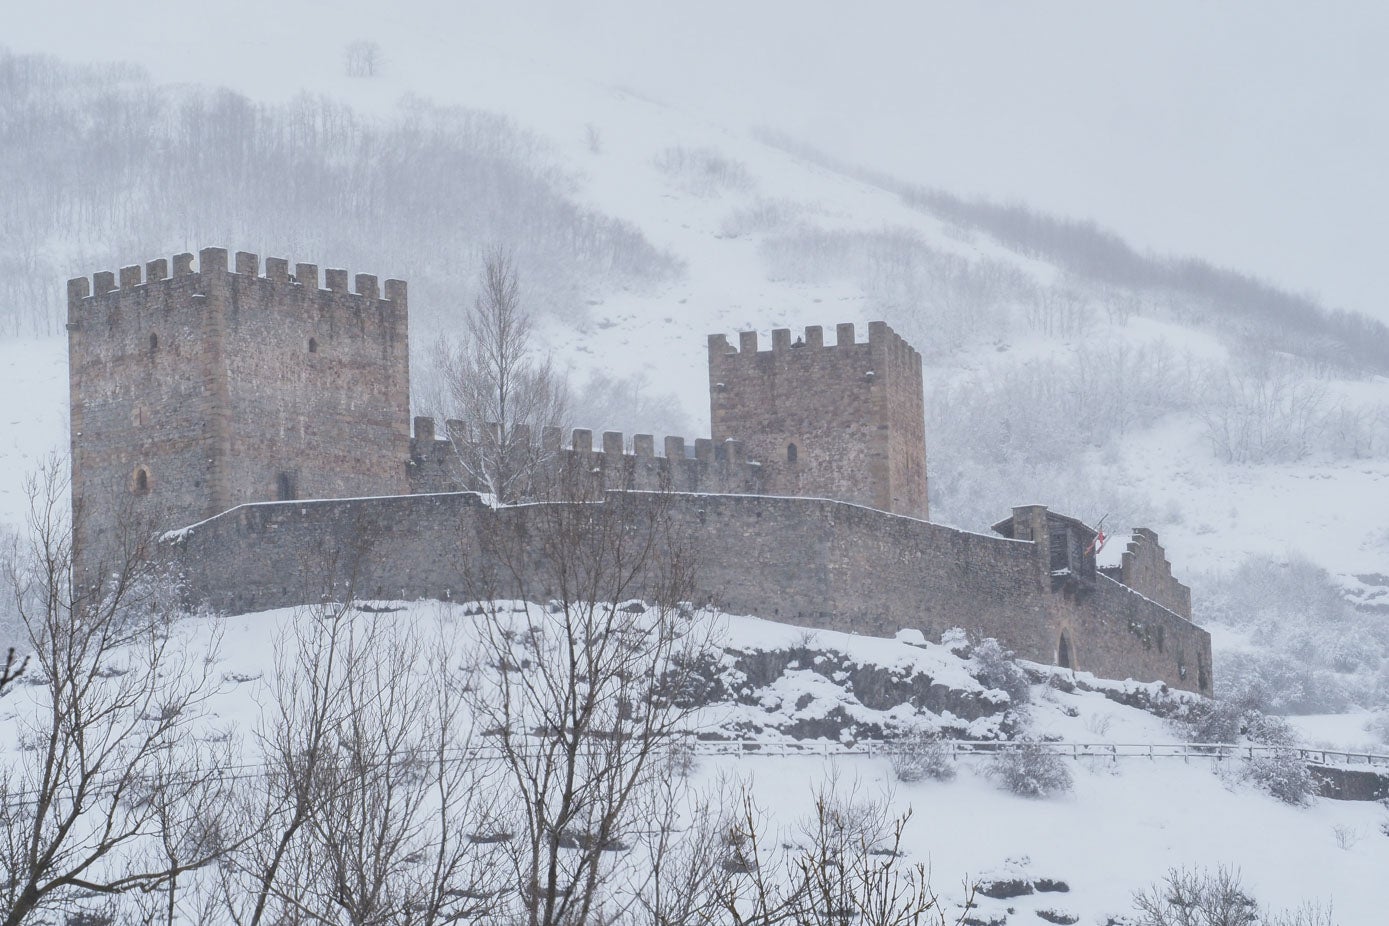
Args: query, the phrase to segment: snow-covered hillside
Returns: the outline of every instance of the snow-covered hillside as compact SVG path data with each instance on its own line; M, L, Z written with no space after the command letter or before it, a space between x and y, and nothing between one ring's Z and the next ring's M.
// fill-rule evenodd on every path
M699 734L686 787L696 795L745 784L763 813L771 845L793 845L826 780L848 800L912 814L902 842L907 861L928 863L935 888L949 901L959 902L962 883L994 880L1053 881L1067 887L1002 899L979 897L979 912L1015 923L1032 922L1035 910L1057 910L1094 925L1131 911L1132 893L1157 881L1169 868L1237 868L1247 890L1270 910L1332 900L1339 923L1377 923L1386 902L1382 873L1389 861L1389 841L1378 831L1385 813L1378 804L1317 799L1308 807L1289 806L1239 779L1240 760L1163 755L1182 741L1182 729L1118 700L1139 693L1138 686L1106 686L1081 674L1081 689L1033 683L1027 706L979 682L980 664L908 631L891 641L824 631L813 634L748 617L720 618L714 654L728 688L689 722ZM202 617L182 622L176 650L197 660L209 644L217 655L208 667L216 691L199 726L205 738L243 743L237 775L255 765L257 737L277 723L277 670L299 670L291 622L305 618L291 609L210 621ZM950 760L958 775L951 781L898 782L883 741L817 735L804 725L836 709L877 730L933 726L987 741L999 735L1003 711L1035 738L1090 745L1091 758L1065 759L1074 790L1042 799L1012 795L987 774L986 756ZM427 641L442 629L452 643L449 671L461 673L480 651L478 620L469 606L383 602L355 619L410 631ZM33 677L0 702L0 757L14 769L36 754L15 752L44 690ZM877 710L869 708L866 679L887 677L936 693ZM803 658L759 679L751 679L747 670L768 654ZM971 722L939 707L948 695L961 705L982 698L981 715ZM1158 758L1151 758L1121 744L1154 745ZM783 732L797 727L810 737L794 738ZM1119 744L1117 759L1103 754ZM473 745L492 742L484 733Z

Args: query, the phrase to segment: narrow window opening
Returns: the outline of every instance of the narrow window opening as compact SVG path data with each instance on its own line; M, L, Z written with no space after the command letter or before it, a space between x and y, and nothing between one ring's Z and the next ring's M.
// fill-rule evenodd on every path
M797 446L793 443L787 445L787 462L792 463L797 462L798 454Z
M148 494L150 487L150 483L148 470L143 467L139 467L135 472L132 485L133 491L137 494Z
M294 485L294 481L291 475L286 473L281 473L277 475L276 488L276 494L277 500L283 501L295 499L296 495Z
M310 337L308 341L308 353L317 353L317 343L315 338Z
M152 354L158 350L158 335L152 332L149 336L149 350Z

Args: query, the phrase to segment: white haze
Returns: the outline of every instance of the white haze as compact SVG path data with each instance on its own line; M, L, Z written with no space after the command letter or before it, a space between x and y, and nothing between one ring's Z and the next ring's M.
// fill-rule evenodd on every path
M1346 308L1389 320L1389 307L1380 296L1381 216L1389 211L1384 98L1389 63L1378 47L1389 26L1389 8L1368 1L1335 4L1170 2L1161 4L837 3L824 0L674 4L605 0L584 3L364 2L286 4L251 0L213 16L167 0L128 6L67 1L31 6L31 15L8 15L1 41L17 51L62 49L69 59L140 60L158 78L226 84L261 98L290 95L304 88L268 85L286 60L302 61L305 75L335 73L344 41L367 36L380 42L397 83L381 88L383 107L403 85L453 84L448 95L485 108L503 101L514 114L519 96L562 108L574 74L734 127L765 126L914 182L1096 220L1146 248L1201 256ZM236 38L202 41L207 30L232 31ZM518 82L542 92L517 94Z

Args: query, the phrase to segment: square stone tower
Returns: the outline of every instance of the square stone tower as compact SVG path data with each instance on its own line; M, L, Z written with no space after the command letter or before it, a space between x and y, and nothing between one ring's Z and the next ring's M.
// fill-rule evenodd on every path
M375 276L358 274L350 290L346 270L327 270L322 290L318 266L268 259L262 276L257 255L239 252L231 269L226 249L202 249L195 270L191 253L160 260L68 281L73 510L79 511L78 576L88 581L124 524L136 519L176 529L246 502L406 493L409 452L407 302L405 282L387 280L383 298Z
M871 322L867 344L855 342L854 324L838 324L835 345L825 345L821 327L806 327L803 338L792 341L789 329L773 330L771 350L759 350L757 332L743 332L735 349L722 334L708 338L712 437L717 447L729 438L743 441L748 459L761 462L768 467L768 490L774 494L831 498L925 519L928 513L921 356L883 322Z

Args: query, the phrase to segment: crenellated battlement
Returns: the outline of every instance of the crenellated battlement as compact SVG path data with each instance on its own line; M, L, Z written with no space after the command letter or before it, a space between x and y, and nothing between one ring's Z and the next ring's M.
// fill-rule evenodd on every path
M718 443L706 437L689 440L681 436L631 435L630 442L623 432L601 431L596 442L593 430L578 428L565 433L561 428L546 427L538 441L547 466L556 470L579 471L597 474L603 488L654 490L664 488L737 494L760 493L768 490L768 471L759 461L749 460L743 441L729 439ZM481 490L471 480L462 460L484 444L497 445L497 424L482 425L493 435L490 442L481 442L479 433L460 420L446 420L442 432L433 417L415 416L411 444L411 478L414 492ZM522 448L530 445L530 429L520 426L510 442Z
M805 351L811 354L818 351L868 347L870 351L884 353L903 358L914 358L919 365L919 353L882 320L869 323L867 341L857 341L854 323L842 323L835 326L833 343L826 343L824 327L818 325L806 326L793 342L791 328L772 329L770 348L763 349L758 331L742 331L737 334L737 346L732 345L727 334L711 334L708 339L710 359L749 359L757 355L778 354L795 351Z
M205 295L209 288L220 285L273 285L293 287L301 294L318 293L327 299L344 298L370 303L387 302L404 306L407 300L407 285L403 280L387 279L382 286L376 275L361 273L352 276L344 269L325 269L320 277L319 265L308 263L291 263L285 258L267 257L262 272L260 255L238 250L229 264L229 252L223 248L204 248L196 255L185 253L120 268L118 272L100 271L90 276L70 279L67 285L70 318L88 306L114 294L145 292L162 286L188 288L191 295Z

